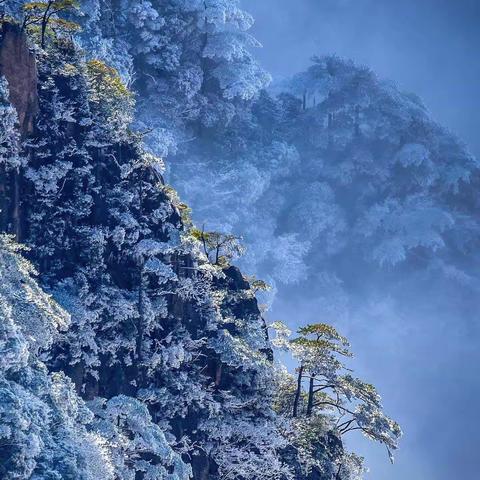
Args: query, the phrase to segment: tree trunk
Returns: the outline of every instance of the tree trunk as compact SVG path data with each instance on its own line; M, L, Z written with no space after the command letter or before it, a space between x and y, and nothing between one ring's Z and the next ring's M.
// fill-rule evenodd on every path
M47 25L49 21L50 15L50 9L53 3L53 0L49 0L43 16L42 18L41 25L41 46L43 50L45 47L45 37Z
M298 408L301 392L301 388L303 372L304 367L300 366L298 373L297 388L294 401L293 410L293 418L296 418L298 414Z
M12 214L14 225L13 224L14 229L13 233L14 233L16 241L20 243L22 239L22 230L21 226L22 222L21 215L20 196L20 186L21 180L19 171L15 171L14 176L13 206L13 210Z
M215 377L215 385L217 388L220 387L222 380L222 365L221 361L218 361L216 368Z
M307 416L311 416L313 409L314 389L314 380L315 376L313 373L310 378L309 385L308 399L307 408Z
M45 49L45 41L46 25L47 27L46 21L42 21L41 30L41 45L42 49Z
M337 471L336 475L335 480L341 480L340 474L341 470L342 464L340 464Z

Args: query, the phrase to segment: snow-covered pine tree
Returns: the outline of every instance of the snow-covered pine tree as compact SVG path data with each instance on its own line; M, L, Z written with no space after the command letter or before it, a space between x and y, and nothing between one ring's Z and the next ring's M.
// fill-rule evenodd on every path
M247 32L253 23L251 16L240 8L238 0L156 0L136 2L123 1L119 2L89 0L84 3L84 27L83 44L90 53L116 67L132 87L142 94L137 106L141 128L148 130L152 148L163 155L169 148L175 150L179 143L198 135L204 135L207 129L230 121L241 103L254 97L269 82L270 77L257 63L249 51L259 43Z
M62 373L50 374L41 359L41 352L47 350L59 337L60 331L68 327L69 315L52 301L50 296L43 292L33 278L35 274L32 265L21 256L22 250L9 236L1 235L0 240L0 476L6 480L24 478L40 479L47 478L75 478L87 480L98 478L113 479L113 472L110 466L109 452L104 439L89 427L94 416L76 394L72 382Z

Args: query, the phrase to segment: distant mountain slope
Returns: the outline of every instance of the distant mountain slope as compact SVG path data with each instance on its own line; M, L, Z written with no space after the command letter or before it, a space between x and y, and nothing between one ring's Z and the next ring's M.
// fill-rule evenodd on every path
M440 457L452 457L452 469L466 461L464 443L452 454L447 439L459 431L469 432L471 417L451 419L449 412L458 408L460 393L479 390L472 384L480 357L478 350L478 328L480 324L479 239L479 164L460 140L439 125L414 95L401 93L394 84L378 79L372 71L336 57L315 59L310 69L260 95L259 99L228 125L189 145L188 155L180 154L170 160L170 179L194 208L194 218L210 227L242 233L247 250L242 269L268 280L275 288L272 295L262 301L272 303L272 317L284 319L292 329L305 321L328 321L345 331L359 350L363 370L381 383L390 407L404 424L406 450L394 473L382 467L382 457L375 452L369 452L381 477L408 478L418 462L433 463ZM445 433L431 445L432 427L445 424ZM475 394L469 395L468 410L475 413Z
M316 58L309 70L261 95L253 105L223 129L219 129L204 141L200 140L187 157L179 155L171 161L171 176L184 196L196 207L197 219L231 230L244 232L249 250L246 267L280 282L298 281L326 271L346 281L351 262L372 272L387 271L405 264L413 271L428 269L471 285L476 282L476 272L464 261L477 249L479 226L476 217L478 203L475 187L478 181L479 165L457 138L434 122L420 101L412 95L403 94L392 84L380 81L371 71L335 57Z

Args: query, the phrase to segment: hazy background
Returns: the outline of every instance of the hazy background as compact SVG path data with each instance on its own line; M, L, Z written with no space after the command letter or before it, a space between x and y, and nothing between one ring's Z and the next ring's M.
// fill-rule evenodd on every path
M422 98L437 120L462 137L476 155L480 157L480 138L477 133L480 122L480 0L243 0L243 5L257 19L253 31L264 47L255 54L275 77L282 77L303 70L309 63L309 58L314 54L335 53L371 67L379 76L393 80L404 90L416 92Z
M480 352L479 311L476 298L426 284L423 290L413 290L406 285L393 299L382 297L382 291L368 293L379 301L349 306L354 313L341 326L350 337L357 357L355 365L358 373L376 384L383 395L387 412L400 421L405 431L396 466L389 465L384 449L354 439L351 446L365 455L372 472L366 477L371 480L477 480L478 476L477 450L480 446L478 400L480 392L479 379ZM436 120L460 136L475 155L480 156L480 139L477 135L480 118L480 63L477 49L480 45L480 0L244 0L243 5L257 18L253 33L265 46L256 56L277 79L305 69L311 55L335 53L369 66L381 77L396 81L401 89L414 92L422 98ZM296 292L295 296L279 295L271 315L286 320L291 324L317 321L319 298L308 300L313 292Z

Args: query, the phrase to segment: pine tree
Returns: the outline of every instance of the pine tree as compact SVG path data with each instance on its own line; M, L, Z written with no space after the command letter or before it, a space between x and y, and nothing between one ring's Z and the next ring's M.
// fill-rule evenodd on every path
M55 34L60 33L64 34L74 32L80 28L77 24L69 20L63 18L58 14L65 13L70 13L78 9L80 4L75 0L48 0L44 1L27 2L23 5L24 17L22 27L23 29L37 25L40 30L40 45L43 50L46 45L47 29L55 30Z
M337 332L332 326L321 323L306 325L298 330L299 337L287 340L291 332L279 321L271 325L278 333L274 344L278 347L287 349L298 362L295 379L284 372L280 377L280 387L276 410L292 418L296 440L305 457L303 463L320 466L314 453L315 443L325 435L339 439L350 431L360 431L368 438L384 444L392 461L392 453L398 446L398 440L402 434L399 425L383 413L381 399L374 386L354 377L343 363L344 359L352 356L348 340ZM336 460L339 466L338 473L344 468L343 452ZM308 390L303 390L306 381Z

